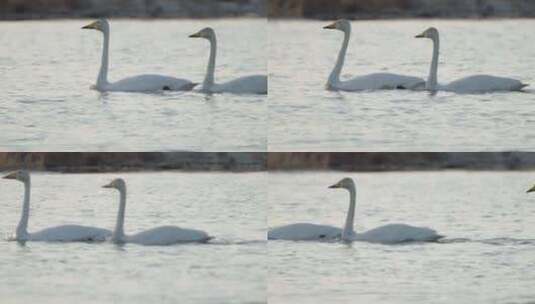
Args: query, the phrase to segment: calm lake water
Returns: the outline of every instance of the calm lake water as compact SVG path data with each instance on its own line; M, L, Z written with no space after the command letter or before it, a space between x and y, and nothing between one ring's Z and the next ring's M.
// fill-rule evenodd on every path
M3 22L0 34L0 73L2 77L0 84L0 122L2 129L0 136L0 150L77 151L167 151L171 150L234 151L264 151L266 147L266 119L267 115L266 96L221 94L209 97L199 93L164 92L157 94L127 93L114 93L102 94L88 88L95 83L100 65L103 36L99 31L79 29L92 20ZM216 80L223 81L246 75L267 73L267 36L266 21L261 19L216 20L154 21L126 20L111 20L110 57L109 79L112 81L139 74L154 73L184 78L199 82L203 81L209 54L209 43L205 40L188 38L189 35L207 26L214 27L218 37L218 49Z
M76 243L66 244L29 242L23 247L16 242L0 241L0 298L2 303L28 303L37 300L42 303L265 303L267 278L266 257L266 173L173 173L98 174L33 174L31 208L29 231L67 223L83 224L113 229L118 206L118 192L100 187L115 177L121 176L126 180L128 192L125 227L127 233L167 224L204 230L216 238L208 244L197 244L149 247L132 244L118 246L110 243L94 244ZM0 226L1 239L14 232L21 213L23 186L21 182L0 180L2 220Z
M326 188L346 176L354 177L357 184L356 232L362 231L389 223L402 223L431 227L447 237L444 243L392 245L385 245L356 242L352 244L308 242L270 241L268 245L269 267L268 295L270 303L454 303L531 303L535 301L533 286L535 280L535 196L524 193L535 181L535 172L444 172L369 173L269 173L269 227L298 222L306 222L343 226L349 199L347 191Z
M269 151L480 151L535 150L535 49L530 41L535 41L535 32L526 30L535 27L535 20L468 21L410 20L406 21L372 21L352 22L353 30L341 78L386 71L427 78L432 52L431 40L412 38L431 26L437 27L441 35L439 82L443 83L474 74L488 74L516 78L531 85L525 93L502 93L479 95L460 95L442 92L433 97L424 92L390 91L355 93L327 91L323 88L334 65L343 39L343 32L321 29L330 22L324 21L270 21L268 27L270 41L269 60L270 88Z

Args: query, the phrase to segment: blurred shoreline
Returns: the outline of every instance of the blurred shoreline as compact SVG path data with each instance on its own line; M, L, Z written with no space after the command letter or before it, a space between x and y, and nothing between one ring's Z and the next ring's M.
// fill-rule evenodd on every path
M535 153L524 152L444 153L413 152L405 153L374 153L370 152L352 153L298 152L293 153L279 152L198 152L179 152L115 153L111 152L97 153L45 153L5 152L0 154L0 171L5 171L23 168L36 171L47 171L71 173L82 173L125 172L170 170L193 171L216 171L239 172L278 171L337 171L360 172L415 171L454 170L481 170L496 171L519 170L527 171L535 170Z
M457 170L482 170L495 171L522 170L526 171L535 170L535 153L527 152L440 152L436 153L430 152L398 152L388 153L375 152L343 153L306 152L290 153L276 153L269 153L267 161L267 168L271 171L328 170L338 171L361 172L414 171Z
M535 18L535 1L525 0L466 0L462 1L454 0L269 0L268 7L268 18L297 18L320 19L341 19L339 18L368 20L377 19L402 19L431 18L460 19L469 18L473 19L486 18Z
M72 19L109 17L120 18L217 18L242 17L266 17L266 0L6 0L0 2L0 20Z
M57 152L44 153L40 152L29 153L23 152L10 152L0 154L0 171L14 170L23 168L34 171L47 171L71 173L83 173L124 172L172 170L195 171L220 171L243 172L265 171L266 153L216 152L212 153L194 152L178 152L174 153L156 152L139 153L135 152L107 152L99 153L83 152L79 153Z

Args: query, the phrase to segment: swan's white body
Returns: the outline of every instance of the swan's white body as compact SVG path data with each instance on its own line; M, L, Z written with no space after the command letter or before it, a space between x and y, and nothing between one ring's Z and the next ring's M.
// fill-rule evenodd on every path
M351 26L349 21L345 20L339 20L334 23L323 28L326 29L334 29L341 30L344 34L344 39L335 65L328 79L326 88L330 90L352 91L373 90L404 89L414 89L421 86L425 83L424 79L418 77L387 73L375 73L356 77L349 80L340 80L341 71L344 63L351 32Z
M438 63L440 42L439 37L439 31L435 28L429 28L421 34L416 36L416 38L428 38L432 40L433 44L433 54L428 78L425 84L425 89L432 92L441 91L445 91L463 94L473 94L506 91L519 91L527 85L518 80L510 78L487 75L475 75L459 79L444 85L438 84Z
M52 227L35 232L25 234L23 233L19 233L11 240L22 241L34 241L57 242L83 242L104 241L111 236L111 231L101 228L78 225L62 225L58 226Z
M353 91L376 90L410 89L415 89L424 84L423 79L417 77L407 76L389 73L375 73L356 77L345 81L338 80L328 81L327 86L328 90Z
M16 179L24 183L24 191L23 209L20 221L17 227L15 236L9 240L22 241L20 242L29 241L64 242L79 242L102 241L111 236L111 231L101 228L76 225L64 225L47 228L36 232L28 232L27 229L29 219L30 205L30 187L31 182L29 173L22 171L17 171L6 176L3 178L12 179Z
M324 240L328 240L339 239L342 233L342 229L335 227L326 225L322 225L307 223L297 223L278 227L272 229L268 231L268 239L273 240L301 240L305 241Z
M438 86L443 90L452 92L469 94L472 93L481 93L507 91L518 91L527 86L518 80L510 78L487 75L474 75L472 76L466 77L449 83L449 84L442 86Z
M99 20L83 27L85 29L95 29L101 31L104 37L101 64L96 84L92 88L102 92L109 91L138 92L146 92L166 90L180 91L181 90L191 90L197 84L195 84L188 80L167 76L152 74L147 74L130 77L114 82L109 82L107 76L108 72L110 31L108 22L104 19Z
M151 229L135 234L129 235L125 235L123 239L118 242L135 243L145 245L170 245L178 243L193 242L206 242L211 238L204 232L199 230L187 229L171 226L163 226Z
M150 92L166 90L175 91L180 91L191 90L196 84L190 82L185 80L167 76L152 74L146 74L125 78L113 83L109 83L106 81L97 81L96 85L92 86L92 88L102 92L110 91L121 92Z
M174 226L162 226L140 232L136 234L128 235L124 234L124 222L126 202L126 185L122 179L116 179L104 188L114 188L118 190L120 194L120 203L115 228L111 237L111 241L118 244L125 243L134 243L144 245L170 245L179 243L200 242L206 242L212 238L206 232L198 230L181 228Z
M435 230L423 227L416 227L404 224L389 224L361 233L356 233L353 229L356 200L356 191L353 180L349 178L346 178L329 188L344 188L348 190L350 194L350 203L345 224L343 229L331 226L302 223L287 225L271 229L268 233L268 239L275 240L300 240L304 241L325 240L341 239L344 241L364 241L368 242L390 244L408 242L424 242L435 241L443 237L437 234Z
M223 83L215 83L215 71L217 48L217 42L215 32L210 28L206 28L196 33L189 36L192 38L206 38L210 43L210 52L206 75L199 91L206 93L223 93L246 94L267 94L267 75L255 75L242 77Z

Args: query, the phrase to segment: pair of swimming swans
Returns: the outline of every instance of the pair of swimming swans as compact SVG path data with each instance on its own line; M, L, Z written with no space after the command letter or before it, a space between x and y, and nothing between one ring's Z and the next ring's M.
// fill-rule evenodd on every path
M268 239L273 240L312 241L319 240L335 240L340 239L345 242L362 241L376 243L391 244L407 242L433 242L443 237L434 230L429 228L412 226L404 224L389 224L361 233L354 232L354 220L356 204L356 189L354 181L350 178L345 178L328 188L334 189L345 189L349 191L349 207L343 229L337 227L305 223L299 223L282 226L274 228L268 231Z
M30 193L31 181L29 172L21 170L10 173L2 178L17 180L24 184L24 191L23 208L21 217L17 227L15 237L11 239L19 242L34 241L59 242L86 242L105 241L109 239L113 242L118 244L127 243L135 243L143 245L169 245L178 243L199 242L206 242L212 238L204 231L180 228L175 226L163 226L147 230L131 235L126 235L124 231L124 222L126 202L126 185L123 179L116 179L102 187L118 189L120 196L120 202L115 229L111 231L107 229L78 225L62 225L44 229L36 232L27 232L30 209Z
M328 79L326 87L330 90L351 91L394 89L426 90L431 92L435 92L439 90L465 94L472 94L493 92L500 91L519 91L527 85L515 79L486 75L477 75L471 76L457 80L445 85L439 85L437 81L438 60L439 50L439 34L437 29L431 27L414 38L430 38L433 42L433 55L429 75L427 81L418 77L387 73L376 73L367 75L359 76L349 80L340 80L340 74L343 66L351 32L351 25L349 21L341 19L323 28L328 29L335 29L344 32L344 39L335 65Z
M188 91L193 89L197 84L185 79L153 74L147 74L130 77L114 82L108 82L109 51L110 29L108 21L104 19L100 19L81 28L84 29L92 29L102 32L104 37L101 64L96 83L92 88L102 92L107 91L140 92L145 92L166 90L179 91ZM214 30L210 28L206 28L190 36L192 38L204 38L210 40L210 55L206 75L201 87L200 91L206 93L225 93L248 94L267 94L267 76L263 75L257 75L238 78L228 82L219 84L215 83L215 64L217 43Z

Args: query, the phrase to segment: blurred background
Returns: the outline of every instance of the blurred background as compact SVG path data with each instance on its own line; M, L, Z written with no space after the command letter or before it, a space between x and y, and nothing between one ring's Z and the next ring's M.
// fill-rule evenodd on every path
M264 17L266 12L265 0L1 0L0 5L0 20L13 20L55 18L84 18L107 17L130 17L153 18L203 18L226 17Z
M343 18L356 19L403 18L424 18L428 17L441 18L474 18L497 17L535 17L535 1L527 0L269 0L268 13L269 18L298 18L331 19Z
M0 171L23 168L40 171L73 172L105 172L128 171L173 170L198 171L260 171L265 170L266 153L229 153L225 152L205 153L190 152L168 153L153 152L139 153L92 153L88 152L78 153L48 153L0 152Z
M211 171L234 171L238 172L261 171L294 171L317 170L354 171L372 172L379 171L408 171L453 169L474 170L535 170L535 153L526 152L442 153L413 152L403 153L385 153L363 152L352 153L306 152L208 152L204 153L190 152L172 152L116 153L112 152L96 153L70 153L58 152L48 153L0 152L0 171L11 170L23 168L40 171L75 172L104 172L160 170Z

